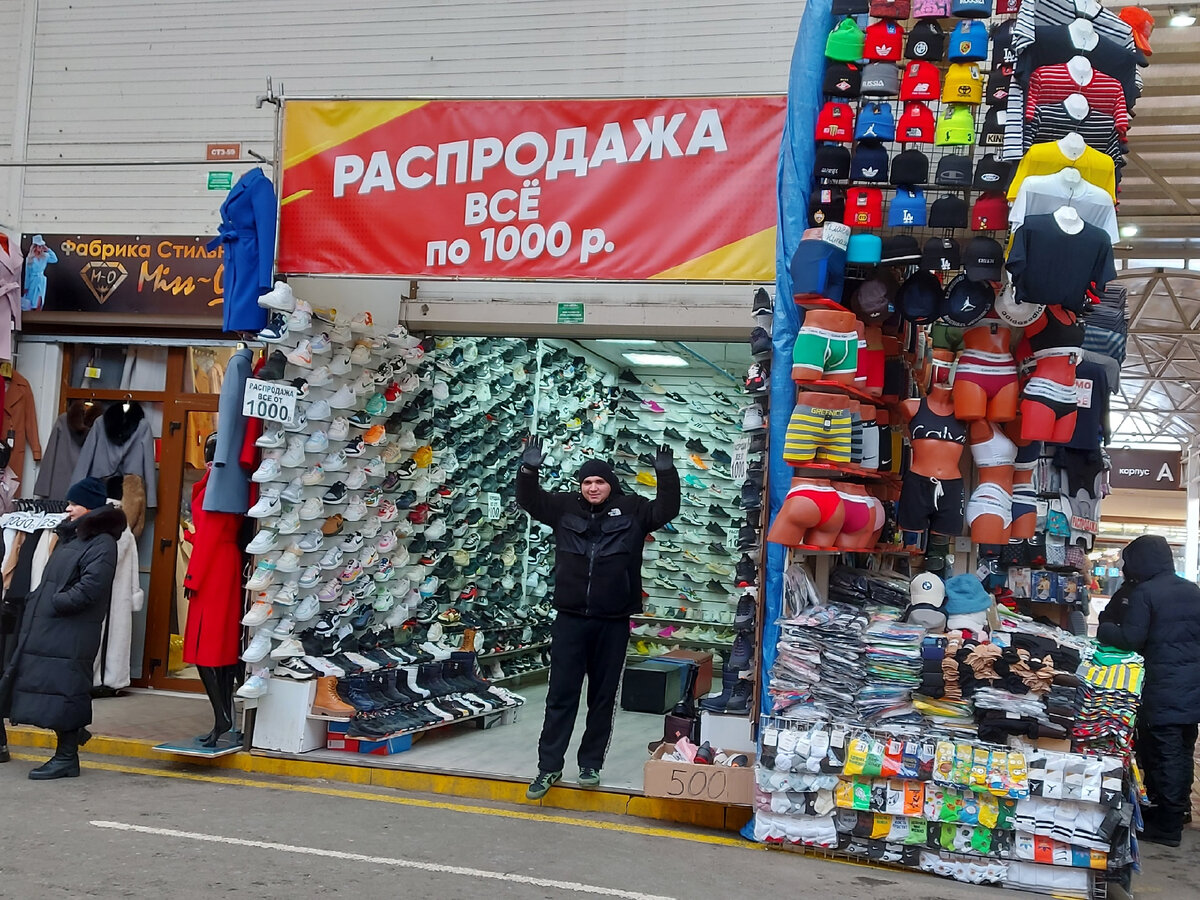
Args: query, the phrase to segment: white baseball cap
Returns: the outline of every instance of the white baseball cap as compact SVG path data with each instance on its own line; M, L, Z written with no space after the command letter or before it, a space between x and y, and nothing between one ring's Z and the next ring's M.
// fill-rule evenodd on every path
M937 607L941 606L945 598L945 585L939 576L929 573L919 573L910 581L910 599L913 604L921 603Z

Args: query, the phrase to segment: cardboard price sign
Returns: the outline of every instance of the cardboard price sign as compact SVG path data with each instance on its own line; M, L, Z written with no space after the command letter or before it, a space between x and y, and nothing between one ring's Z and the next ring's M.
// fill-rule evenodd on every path
M242 409L243 414L250 417L279 422L287 426L295 421L299 391L293 386L255 379L248 379L244 390Z
M725 797L730 785L727 767L708 766L680 765L669 769L668 776L667 796L685 799L713 801Z

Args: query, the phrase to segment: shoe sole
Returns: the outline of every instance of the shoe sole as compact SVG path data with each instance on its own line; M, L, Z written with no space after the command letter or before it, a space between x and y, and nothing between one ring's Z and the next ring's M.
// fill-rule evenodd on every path
M533 800L542 799L549 791L561 778L561 773L558 777L554 778L546 788L546 789L539 792L531 788L527 789L526 795L526 799Z
M577 785L582 788L587 788L589 789L599 787L600 783L600 779L598 778L594 780L585 780L581 778L577 780Z

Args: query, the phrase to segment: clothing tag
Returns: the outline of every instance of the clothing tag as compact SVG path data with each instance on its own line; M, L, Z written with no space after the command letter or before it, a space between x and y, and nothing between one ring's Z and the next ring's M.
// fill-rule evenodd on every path
M1077 378L1075 382L1077 397L1077 405L1081 408L1090 408L1092 404L1093 379L1089 379Z
M977 567L976 572L976 576L981 581L985 580L991 573L990 569L986 562L981 562Z
M90 365L84 368L84 377L90 379L97 379L101 377L101 370L98 366Z

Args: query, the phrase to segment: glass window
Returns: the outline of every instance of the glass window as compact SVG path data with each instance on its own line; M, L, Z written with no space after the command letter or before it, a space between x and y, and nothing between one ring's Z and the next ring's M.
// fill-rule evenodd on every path
M166 379L168 348L148 345L75 344L70 382L71 387L110 390L145 391L163 391L166 386Z
M201 394L220 394L225 369L235 349L231 347L216 347L202 346L188 349L188 357L185 372L185 392Z

